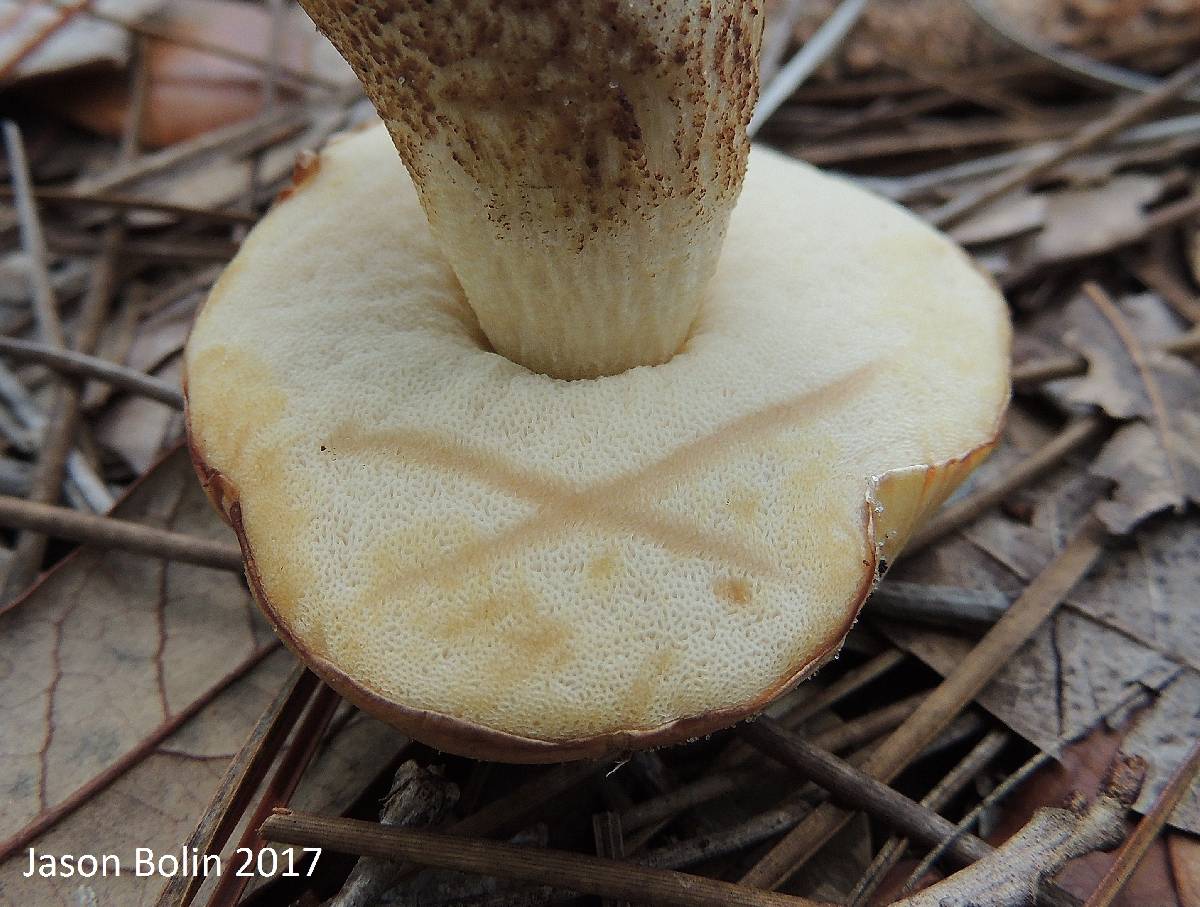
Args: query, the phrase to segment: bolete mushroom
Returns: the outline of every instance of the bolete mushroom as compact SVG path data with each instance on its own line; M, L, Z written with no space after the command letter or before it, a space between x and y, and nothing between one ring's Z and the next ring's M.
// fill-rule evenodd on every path
M443 749L482 758L536 762L588 757L698 737L756 712L834 655L875 581L878 568L989 450L1008 397L1009 324L1003 299L955 245L901 209L794 160L749 144L745 129L756 95L760 3L744 0L427 2L423 0L302 0L312 17L353 65L386 124L333 142L248 237L201 311L185 355L190 441L198 471L215 503L238 532L255 596L287 644L325 680L364 709Z

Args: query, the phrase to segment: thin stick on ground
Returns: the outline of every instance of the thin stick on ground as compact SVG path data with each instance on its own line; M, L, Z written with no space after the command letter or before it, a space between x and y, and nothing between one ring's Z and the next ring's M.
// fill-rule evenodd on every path
M696 780L663 794L640 802L623 810L620 815L623 826L627 832L635 832L672 818L684 810L762 782L763 769L758 766L740 766L711 770ZM812 744L830 751L839 753L868 743L896 727L914 711L926 694L919 693L829 729L813 737Z
M59 500L64 475L80 424L80 406L84 391L82 382L61 377L30 485L29 499L35 503L54 504ZM125 225L121 216L116 216L104 228L98 257L93 265L79 314L74 339L74 350L83 354L91 354L98 344L118 282L118 258L125 240ZM118 168L135 156L146 108L149 74L144 48L139 47L132 71L131 95L115 164ZM48 540L42 533L26 532L18 537L4 583L3 598L10 601L31 583L41 571ZM10 158L21 173L14 172L14 188L23 195L31 216L31 227L38 224L31 180L19 132L14 126L10 137L6 125L6 140L10 146ZM49 304L39 317L42 339L50 348L65 351L68 347L57 312Z
M240 572L242 568L241 552L237 545L157 528L125 520L77 512L67 508L41 504L7 496L0 496L0 525L29 530L102 548L120 550L226 570Z
M934 225L944 229L957 223L1006 194L1044 176L1065 161L1100 144L1125 128L1143 119L1154 111L1179 97L1200 77L1200 60L1182 68L1152 91L1119 104L1107 115L1086 125L1069 139L1052 155L1032 163L1014 168L980 189L967 192L931 213L928 218Z
M258 854L265 842L259 832L259 825L274 809L288 804L309 764L315 756L335 713L342 701L330 687L320 685L311 700L304 716L296 727L289 744L277 763L274 773L262 793L259 801L238 843L238 851ZM225 873L219 879L215 889L208 900L209 907L235 907L251 877L232 873Z
M179 388L167 382L125 366L94 356L70 350L57 349L46 344L0 336L0 353L20 361L40 364L60 373L74 377L95 379L137 395L156 400L179 410L183 409L183 395Z
M1089 572L1102 551L1104 535L1098 524L1087 518L1068 544L1032 582L999 621L903 724L880 747L863 767L866 773L887 784L969 704L1053 612L1068 592ZM849 820L850 813L826 803L794 829L741 878L744 885L775 888L787 880Z
M1139 794L1145 776L1146 762L1139 757L1118 757L1111 765L1096 797L1089 802L1078 792L1071 794L1063 807L1043 807L993 854L925 890L895 902L894 907L945 907L949 905L988 905L992 907L1024 907L1054 890L1050 881L1069 861L1095 851L1111 849L1124 838L1126 812Z
M992 790L957 823L954 837L973 828L986 811L993 809L1024 783L1030 777L1053 758L1048 751L1043 750L1034 754ZM908 892L915 887L939 858L950 838L930 850L910 874L901 891ZM1122 697L1103 717L1107 721L1115 714L1136 708L1137 703L1146 699L1148 695L1145 688L1138 686ZM1056 751L1071 741L1065 737L1059 739L1051 751Z
M65 187L34 187L33 196L37 201L73 207L146 211L203 221L234 225L253 225L259 218L258 214L234 210L206 208L118 193L95 192L82 193ZM10 186L0 186L0 199L15 198L15 192Z
M253 797L255 790L268 770L284 740L316 689L318 678L301 665L296 665L276 696L253 727L245 742L231 761L207 808L184 845L188 852L207 854L219 853ZM155 902L158 907L188 907L205 878L201 875L183 874L172 877Z
M1051 359L1036 360L1014 368L1012 374L1012 382L1017 389L1032 389L1048 381L1084 375L1088 368L1086 360L1081 356L1064 356ZM1175 355L1189 356L1200 353L1200 327L1194 326L1184 333L1157 346L1158 350ZM1143 277L1146 272L1139 270L1137 276L1147 282ZM1160 289L1160 295L1164 295Z
M66 341L49 275L47 247L32 188L32 183L22 135L15 123L5 122L4 138L11 171L24 251L30 264L33 310L43 343L55 349L66 349ZM30 502L52 505L59 500L62 479L78 416L78 389L65 382L57 391L38 453L28 495ZM47 542L46 536L36 531L19 533L6 573L0 597L5 602L10 601L31 583L40 571ZM80 330L98 329L103 319L94 293L89 292L90 306L85 306L86 325Z
M283 810L267 818L260 831L265 840L308 846L319 846L337 852L401 860L432 867L533 882L610 898L686 907L830 907L805 898L755 890L717 880L586 855L388 827L362 821L328 818Z
M791 767L829 792L835 801L862 810L922 843L937 844L953 836L956 830L953 823L910 799L887 785L810 743L802 737L787 730L769 718L762 718L739 727L740 734L763 752ZM993 848L975 835L959 835L946 850L961 864L967 864L990 854Z
M919 803L927 809L938 812L987 766L999 753L1009 741L1009 733L998 729L990 732L948 773L937 784ZM847 899L848 907L862 907L903 855L910 841L907 837L892 836L882 847Z

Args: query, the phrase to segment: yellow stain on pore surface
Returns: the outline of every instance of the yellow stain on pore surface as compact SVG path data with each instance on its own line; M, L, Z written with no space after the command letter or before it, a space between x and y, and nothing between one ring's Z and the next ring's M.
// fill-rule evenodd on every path
M626 699L628 705L626 711L632 714L651 714L652 706L661 689L665 686L672 687L671 674L680 659L674 651L665 650L656 652L645 661L629 688Z
M466 714L488 714L501 707L513 692L523 687L529 679L569 664L574 657L572 645L574 634L568 623L548 614L528 588L518 582L503 588L486 590L464 600L458 596L443 602L436 612L423 614L413 621L414 628L429 635L433 645L450 650L465 646L476 655L478 670L449 679Z
M740 526L745 527L752 525L759 512L762 495L745 486L738 486L730 493L727 503L728 508Z
M586 569L587 579L603 586L607 586L615 576L620 564L618 552L613 548L609 548L589 562Z
M743 578L729 577L722 577L715 581L713 587L714 592L719 599L733 606L747 606L753 601L753 590L749 581Z

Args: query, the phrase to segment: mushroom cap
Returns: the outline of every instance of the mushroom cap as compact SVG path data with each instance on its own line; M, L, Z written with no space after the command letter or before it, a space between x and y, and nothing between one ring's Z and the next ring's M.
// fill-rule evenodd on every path
M536 374L490 351L454 275L431 237L415 192L384 128L338 140L308 167L291 193L251 233L199 314L185 357L189 436L197 469L214 502L238 532L255 596L285 641L331 685L368 711L443 749L480 758L534 762L589 757L696 737L756 712L835 653L875 581L878 561L896 555L910 531L948 495L993 443L1008 396L1009 324L1003 298L954 244L898 207L788 158L755 148L718 267L685 348L667 363L591 380L565 381Z

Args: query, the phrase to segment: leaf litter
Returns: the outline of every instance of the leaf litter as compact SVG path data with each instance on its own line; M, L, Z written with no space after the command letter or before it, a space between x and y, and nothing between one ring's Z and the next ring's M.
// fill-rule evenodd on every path
M1017 316L1017 362L1061 360L1085 373L1021 390L998 451L961 494L965 498L1000 481L1055 438L1066 418L1099 418L1108 428L1001 502L893 569L888 581L923 604L923 623L885 619L882 601L869 605L842 658L772 711L778 718L820 704L792 728L813 740L835 731L859 742L839 753L859 765L908 712L892 708L924 695L971 652L975 637L925 623L953 624L952 605L975 597L1002 608L1057 562L1081 522L1095 515L1114 537L1093 568L976 699L992 719L970 710L895 784L916 799L996 721L1066 766L1051 785L1044 769L999 808L999 840L1070 788L1092 791L1117 745L1150 765L1135 808L1145 813L1200 731L1200 613L1197 608L1200 373L1188 356L1162 352L1190 327L1177 313L1194 312L1200 270L1195 212L1164 223L1160 213L1193 197L1197 140L1184 109L1085 150L958 224L954 232L1004 283ZM24 599L0 612L0 825L7 840L60 807L71 808L32 839L40 850L77 853L94 845L96 828L111 829L112 848L169 850L192 832L250 730L290 675L290 664L234 574L84 545L73 553L57 542L45 565L54 567ZM1060 77L1068 58L1015 49L958 0L877 0L859 27L763 129L765 141L810 149L927 213L1099 119L1119 98ZM288 802L303 813L378 819L379 784L404 757L444 769L464 795L448 825L479 820L474 833L610 855L703 851L723 834L743 837L689 871L734 881L752 872L803 817L803 808L765 835L746 831L796 796L796 781L725 734L630 763L604 779L447 759L342 705ZM22 116L38 186L72 186L79 198L42 205L54 241L88 239L111 215L96 199L116 192L150 206L124 208L132 242L158 241L149 259L122 254L121 288L139 284L138 300L120 299L106 354L176 381L179 348L196 298L170 291L239 241L245 229L154 205L259 214L285 182L295 154L363 117L361 102L320 85L279 92L266 56L236 62L238 105L262 89L259 117L179 141L112 169L112 144L34 111ZM210 540L231 538L200 494L178 442L181 416L155 402L93 384L78 445L116 492L141 474L112 515ZM1017 30L1047 27L1062 45L1163 77L1198 44L1188 2L1153 4L1154 13L996 3ZM1200 809L1193 789L1126 892L1128 905L1149 890L1181 905L1200 897L1194 862ZM833 900L852 889L887 834L872 805L782 889ZM20 858L0 864L0 901L154 904L160 885L129 878L47 886L20 878ZM544 903L561 896L551 888L427 871L394 889L453 904L474 896L499 904ZM48 269L70 335L97 245L53 246ZM29 334L27 278L36 262L11 243L0 261L0 313L6 334ZM332 896L344 876L327 869L307 891L278 877L256 881L246 896L283 902ZM700 797L703 787L718 791L652 825L621 833L620 815L660 797ZM1079 896L1088 896L1112 858L1095 854L1070 864L1060 881ZM29 465L30 443L12 417L0 419L0 444L14 475ZM975 785L944 808L953 820L1013 767L1006 763L975 773ZM52 382L42 365L11 362L34 407L45 405ZM266 782L232 813L227 853L246 831ZM182 94L173 129L212 97L202 76L193 95ZM836 3L796 10L788 28L804 36ZM125 39L109 59L140 65ZM529 790L531 813L505 798ZM78 53L83 31L62 29ZM202 904L216 891L211 879L197 893ZM917 658L892 661L892 643ZM0 204L0 228L18 221ZM746 764L725 761L740 744ZM958 40L930 40L948 29Z

